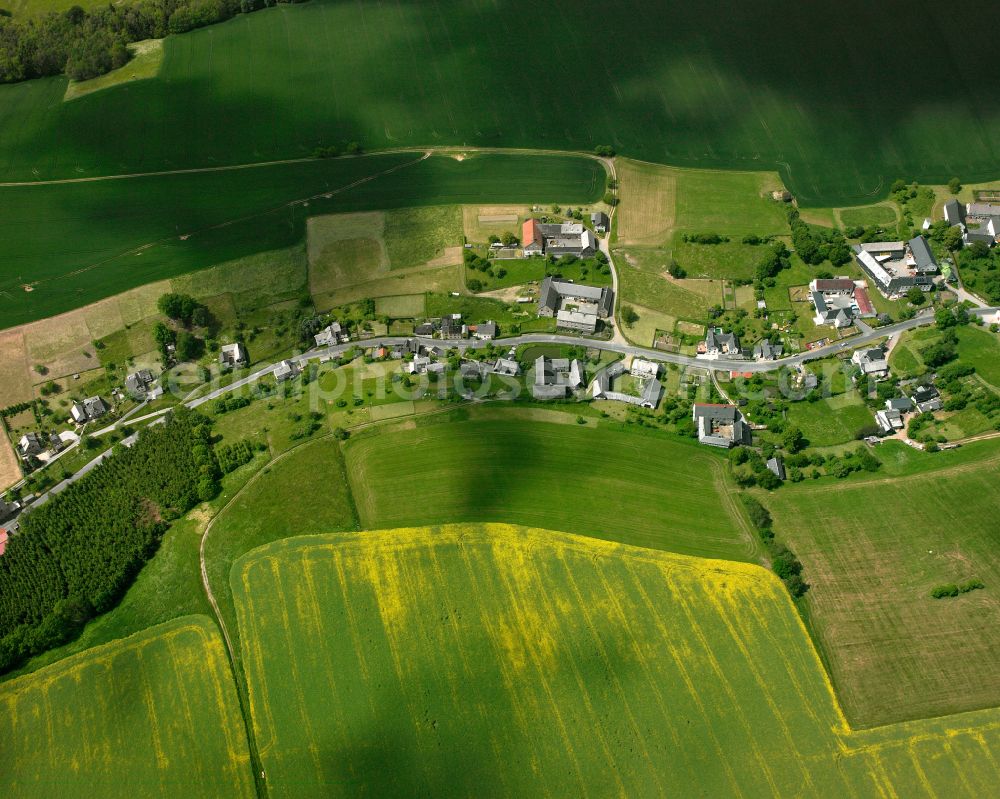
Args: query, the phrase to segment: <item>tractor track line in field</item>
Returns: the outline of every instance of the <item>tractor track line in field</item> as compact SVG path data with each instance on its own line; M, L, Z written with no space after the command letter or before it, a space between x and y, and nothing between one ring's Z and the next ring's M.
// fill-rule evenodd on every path
M182 175L214 173L301 164L323 160L310 156L305 157L207 167L196 167L167 170L90 176L73 178L60 178L45 180L0 182L0 188L17 188L37 186L52 186ZM545 149L460 146L441 146L389 148L341 157L346 158L369 158L387 155L423 152L425 158L434 155L453 155L468 153L580 157L600 161L613 177L613 168L609 166L611 160L583 151Z
M256 788L259 799L267 799L269 794L255 734L245 677L243 673L242 660L238 658L226 622L222 615L208 575L205 550L208 537L216 522L230 506L275 465L303 447L334 436L332 431L296 445L271 459L239 489L229 499L209 521L201 537L199 548L199 562L203 589L210 604L217 624L221 632L233 675L244 721ZM365 422L350 429L354 431L398 421L398 418ZM447 406L406 417L411 418L429 416L449 412L454 408ZM354 508L357 529L361 530L361 520L357 513L356 503L348 480L348 495Z
M274 213L283 209L305 204L312 200L327 199L334 195L344 193L364 184L422 162L432 155L428 150L420 158L397 165L359 179L338 188L321 192L302 198L297 198L273 207L231 219L181 234L175 234L142 244L99 261L66 273L32 281L29 285L33 287L49 282L56 281L86 273L130 255L135 255L148 249L177 239L186 240L192 236L230 226Z

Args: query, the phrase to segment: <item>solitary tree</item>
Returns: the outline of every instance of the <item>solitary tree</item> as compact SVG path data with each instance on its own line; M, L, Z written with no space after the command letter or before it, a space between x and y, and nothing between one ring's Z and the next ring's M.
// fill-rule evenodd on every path
M958 177L954 177L948 181L948 187L952 194L958 194L962 187L962 185Z

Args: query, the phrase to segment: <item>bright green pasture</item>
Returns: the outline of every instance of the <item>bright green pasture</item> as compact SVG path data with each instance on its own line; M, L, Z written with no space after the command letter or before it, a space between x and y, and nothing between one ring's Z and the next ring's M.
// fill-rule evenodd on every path
M0 188L0 249L5 254L0 271L0 326L10 326L61 312L154 280L174 276L258 252L286 248L304 239L306 217L343 211L399 208L479 199L516 202L596 199L604 189L605 172L595 160L566 156L482 155L460 161L445 156L422 159L418 152L327 160L237 170L55 185ZM388 237L390 245L406 240L406 219L424 220L426 215L414 210L400 216ZM456 244L462 231L456 209L451 209ZM239 292L239 282L229 290ZM413 246L423 255L419 242Z
M874 415L864 403L857 392L852 387L847 393L821 399L815 402L797 402L790 405L787 416L789 422L799 427L812 446L828 446L853 441L859 429L875 424Z
M895 209L888 205L875 205L855 208L840 209L838 213L841 221L845 227L861 226L866 227L873 225L892 226L889 230L894 230L897 217Z
M558 415L569 424L551 424L549 411L539 411L534 418L520 419L504 413L491 420L451 421L444 417L431 417L405 427L356 433L345 446L347 468L361 525L366 528L465 521L504 521L541 526L662 549L739 560L749 559L753 549L733 506L721 458L699 446L662 435L617 429L610 424L593 427L573 424L573 415Z
M205 555L209 578L227 625L235 629L232 600L228 588L227 576L234 561L250 550L272 541L306 533L357 529L357 525L339 441L326 437L300 446L268 464L244 490L215 517L205 545Z
M33 674L0 685L0 736L5 762L0 774L0 793L17 799L69 797L178 797L256 797L245 730L230 669L218 630L206 616L187 616L66 659Z
M956 174L965 181L996 179L1000 124L997 64L974 54L992 52L999 11L989 4L976 9L975 22L943 5L921 0L873 16L865 0L847 0L832 6L780 0L763 11L755 4L729 0L713 8L710 21L699 3L582 1L564 13L523 0L494 4L442 0L436 3L354 3L326 0L282 5L168 39L160 75L62 104L66 80L56 77L0 89L0 172L8 178L35 179L251 162L307 155L317 146L357 140L370 149L414 145L500 146L591 150L600 143L642 160L692 167L779 171L801 204L834 207L880 199L897 176L941 184ZM905 52L886 59L886 42L905 43Z
M851 720L866 726L1000 705L1000 562L996 509L1000 500L1000 463L995 441L932 456L914 453L902 479L870 474L856 482L788 485L762 499L775 517L775 530L800 557L810 589L806 598L812 630L830 668L842 704ZM930 596L935 585L981 579L985 589L942 601ZM879 449L889 471L900 471L885 443Z
M847 726L805 630L778 579L756 566L697 559L522 527L474 524L291 539L260 548L236 563L232 572L254 723L271 797L538 795L609 796L976 796L990 794L999 777L1000 720L995 710L854 734ZM609 530L630 525L624 513Z

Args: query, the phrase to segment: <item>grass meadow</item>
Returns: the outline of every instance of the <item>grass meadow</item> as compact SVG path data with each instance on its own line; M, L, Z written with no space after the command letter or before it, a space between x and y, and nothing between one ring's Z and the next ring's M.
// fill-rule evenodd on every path
M842 484L788 486L762 499L774 515L776 531L786 540L804 564L804 575L813 586L805 597L812 630L828 664L842 704L851 720L866 727L906 719L950 714L1000 704L1000 561L997 544L998 458L994 441L985 443L957 461L925 457L901 470L906 478L878 476ZM935 585L981 579L987 588L952 599L936 600L930 596Z
M568 423L552 424L550 412L539 411L536 418L519 419L502 411L496 417L459 422L446 415L407 422L400 427L358 432L345 446L346 463L361 526L366 529L457 522L509 522L570 531L659 549L737 560L748 560L755 552L724 476L722 458L675 438L622 430L602 421L596 427L573 424L572 414L558 415ZM682 471L674 466L680 459L686 464Z
M537 15L536 3L514 0L494 7L446 0L433 4L362 4L327 0L260 11L167 40L160 75L63 103L65 77L3 87L0 93L0 173L11 179L66 177L252 162L306 155L317 146L358 140L370 149L414 145L470 145L591 150L605 143L632 157L676 166L750 170L777 168L803 205L841 206L880 199L897 176L942 184L955 174L966 181L995 179L999 134L995 64L975 56L991 50L997 12L983 8L975 26L928 0L894 5L881 15L867 15L863 0L849 0L831 9L781 0L766 9L730 0L716 10L725 25L706 25L701 7L672 3L580 3L569 13L545 13L535 26L520 23ZM937 57L884 59L885 41L905 42L909 53L934 53ZM986 87L974 92L955 92L956 80ZM635 57L596 56L624 48ZM573 43L572 48L553 47L554 40Z
M54 315L134 287L266 251L284 249L303 242L308 217L348 211L386 210L463 202L470 199L519 202L590 201L601 196L606 181L603 167L595 160L569 156L479 155L459 161L445 155L425 159L413 152L315 161L216 172L140 177L110 181L0 188L0 247L6 255L0 271L0 323L7 327ZM415 210L389 216L388 245L401 242L415 223L433 212ZM412 250L398 249L401 263L435 249L437 225L431 225L427 240L417 239ZM453 209L449 228L460 244L461 219Z
M253 718L271 796L523 795L970 796L990 793L997 779L1000 736L996 711L856 734L849 730L805 630L779 581L759 567L691 558L510 525L456 525L371 533L302 537L265 546L236 562L231 578L239 615Z
M94 796L177 797L256 796L243 722L222 640L215 625L205 616L189 616L71 657L34 674L0 685L0 734L5 762L0 774L0 793L18 799Z

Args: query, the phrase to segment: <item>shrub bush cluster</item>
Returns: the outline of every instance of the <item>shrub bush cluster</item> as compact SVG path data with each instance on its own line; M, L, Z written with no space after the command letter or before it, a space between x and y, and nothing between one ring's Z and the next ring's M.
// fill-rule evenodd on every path
M251 399L247 397L235 396L224 396L216 400L214 404L214 410L217 415L220 415L246 407L250 405Z
M252 460L254 453L254 446L248 440L242 440L234 443L215 447L215 453L221 474L229 474Z
M976 590L985 589L984 583L977 579L971 579L959 584L946 584L935 587L931 592L931 596L938 599L954 597Z
M772 517L765 507L753 497L745 493L741 496L749 518L766 548L772 564L772 568L785 585L790 594L796 598L803 596L809 588L802 575L803 567L791 549L775 540Z
M810 225L801 220L797 209L791 208L788 212L788 218L792 233L792 243L795 250L805 263L815 266L829 259L834 265L841 265L850 262L851 252L843 233L839 231Z

